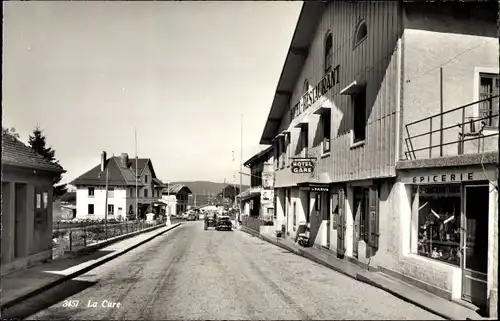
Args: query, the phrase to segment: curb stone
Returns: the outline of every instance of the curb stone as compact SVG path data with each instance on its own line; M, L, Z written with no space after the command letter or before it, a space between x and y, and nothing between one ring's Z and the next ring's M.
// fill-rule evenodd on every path
M150 237L135 244L123 250L112 253L108 256L106 256L90 265L83 268L79 270L59 278L36 289L26 293L16 298L9 301L5 302L0 305L0 309L3 310L11 307L27 299L37 295L47 290L67 281L72 279L93 269L103 264L108 262L117 257L128 252L153 239L181 225L181 223L177 223L172 225L167 229L161 232L155 234Z

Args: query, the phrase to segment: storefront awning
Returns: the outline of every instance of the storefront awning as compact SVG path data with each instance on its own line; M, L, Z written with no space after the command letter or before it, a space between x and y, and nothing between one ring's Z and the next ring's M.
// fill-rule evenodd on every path
M340 91L340 95L354 95L359 92L359 91L365 87L365 83L361 83L355 80L355 81L352 82Z

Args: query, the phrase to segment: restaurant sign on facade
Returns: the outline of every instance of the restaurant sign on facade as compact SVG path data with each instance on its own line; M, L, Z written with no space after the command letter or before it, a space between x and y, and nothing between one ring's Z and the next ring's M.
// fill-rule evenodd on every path
M314 169L314 163L313 159L303 158L305 159L292 159L291 162L291 169L292 173L313 173Z
M339 83L339 73L340 65L338 65L326 73L325 75L315 87L307 92L303 94L298 103L293 106L290 110L291 116L292 119L300 115L304 111L314 104L319 98L327 93L334 85Z

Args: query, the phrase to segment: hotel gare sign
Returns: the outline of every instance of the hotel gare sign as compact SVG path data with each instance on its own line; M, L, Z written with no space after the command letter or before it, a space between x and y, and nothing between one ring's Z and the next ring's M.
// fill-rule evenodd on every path
M314 88L303 94L298 103L291 108L290 113L292 119L300 115L304 111L317 102L318 99L329 91L334 85L339 83L339 71L340 65L337 65L336 67L327 72L321 80Z
M303 173L313 173L314 169L314 158L293 158L295 159L291 159L291 169L292 173L298 173L296 174Z

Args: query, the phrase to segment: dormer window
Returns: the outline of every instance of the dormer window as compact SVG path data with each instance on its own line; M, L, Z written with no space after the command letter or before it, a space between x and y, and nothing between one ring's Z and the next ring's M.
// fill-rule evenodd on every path
M324 65L325 73L331 70L332 68L332 53L333 49L332 48L333 44L332 35L330 32L326 35L325 39L324 48Z
M353 49L354 49L362 42L367 38L367 27L366 22L362 21L360 21L357 26L355 30L354 38Z

